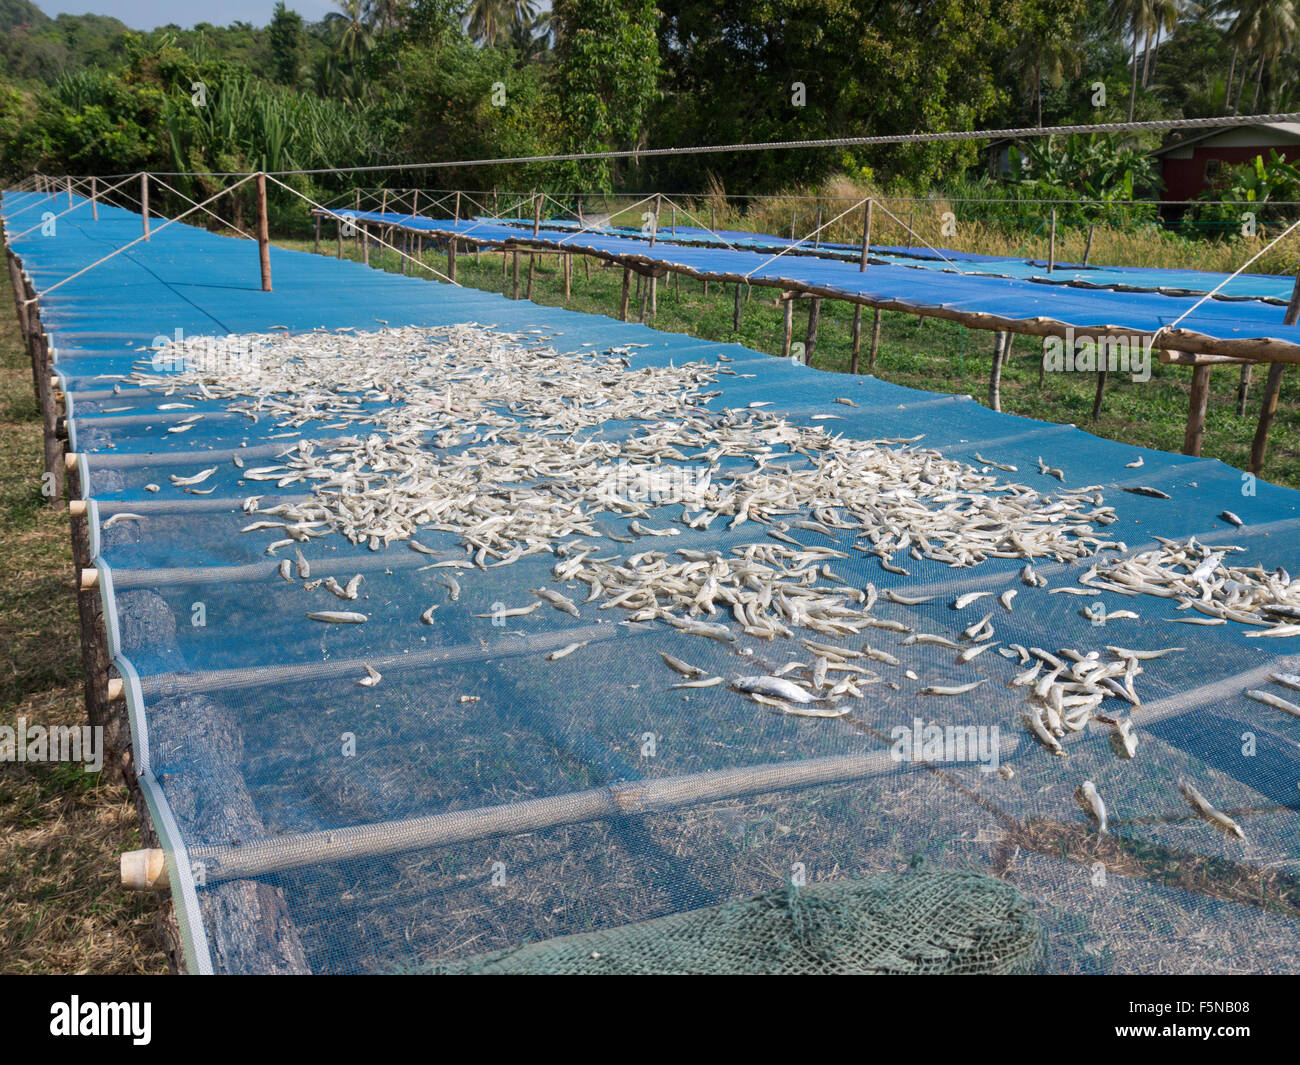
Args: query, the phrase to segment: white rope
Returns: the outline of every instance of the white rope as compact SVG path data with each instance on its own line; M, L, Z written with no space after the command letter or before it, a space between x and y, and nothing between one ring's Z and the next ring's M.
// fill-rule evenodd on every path
M829 226L850 213L858 207L867 203L870 198L865 198L855 203L843 212L819 226L798 241L791 244L781 251L765 260L742 276L747 279L760 269L803 244Z
M280 181L272 174L264 175L278 185L303 199L319 211L332 217L339 221L355 224L356 218L355 212L352 216L340 214L322 206L305 194ZM397 255L414 263L438 277L458 287L462 287L455 281L420 260L409 255L377 236L373 236L367 232L363 237L394 251ZM406 227L396 226L407 231Z
M928 143L968 140L985 140L1116 132L1150 132L1300 122L1300 111L1270 114L1069 125L883 135L649 149L633 149L534 156L504 157L436 162L349 166L267 172L267 176L341 174L438 169L460 167L685 155L715 153ZM207 172L209 176L251 176L241 172ZM195 172L158 172L168 176L188 176ZM122 175L99 175L109 178Z
M1242 272L1298 227L1300 227L1300 219L1285 230L1277 237L1239 267L1213 289L1202 296L1189 308L1180 315L1171 323L1160 327L1153 336L1159 337L1162 332L1176 328L1180 323Z

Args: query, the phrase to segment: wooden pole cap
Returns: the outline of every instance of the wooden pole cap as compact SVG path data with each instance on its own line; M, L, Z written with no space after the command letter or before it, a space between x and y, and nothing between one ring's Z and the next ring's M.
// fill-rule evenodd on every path
M99 573L97 568L91 567L86 567L81 570L80 579L80 589L87 590L97 588L99 584Z
M77 466L79 455L73 452L66 452L64 458L65 469L69 472L74 471Z
M122 886L128 890L143 891L161 891L170 888L164 853L161 849L151 848L125 852L120 856L120 873Z
M125 689L123 680L119 678L109 678L106 685L107 693L107 697L110 702L119 701L123 699Z
M86 500L75 500L69 500L68 509L71 517L84 517L88 511L88 504Z

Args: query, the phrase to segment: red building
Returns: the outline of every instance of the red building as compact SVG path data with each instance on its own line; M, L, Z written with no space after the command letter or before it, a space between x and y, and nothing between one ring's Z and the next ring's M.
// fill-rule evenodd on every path
M1152 157L1158 161L1164 186L1161 198L1167 200L1194 200L1212 183L1223 167L1251 161L1257 156L1269 157L1270 151L1276 151L1293 163L1300 162L1300 123L1243 124L1195 132L1152 153Z

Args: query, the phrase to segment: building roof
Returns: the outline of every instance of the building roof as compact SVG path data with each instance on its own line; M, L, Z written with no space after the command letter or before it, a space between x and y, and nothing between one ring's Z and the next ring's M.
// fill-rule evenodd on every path
M1265 130L1282 137L1300 142L1300 123L1291 122L1259 123L1244 122L1195 132L1175 140L1150 153L1154 157L1162 156L1170 152L1212 139L1233 131L1248 130Z

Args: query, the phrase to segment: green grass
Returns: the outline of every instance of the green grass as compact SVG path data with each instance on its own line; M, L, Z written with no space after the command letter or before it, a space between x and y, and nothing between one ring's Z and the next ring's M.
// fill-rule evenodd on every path
M1155 364L1150 381L1136 383L1123 374L1111 374L1099 420L1090 420L1097 381L1093 373L1051 373L1039 388L1040 341L1019 335L1002 374L1002 410L1049 422L1074 424L1098 436L1140 446L1175 452L1181 450L1189 402L1191 369ZM994 334L937 319L884 311L876 375L885 380L933 392L971 395L986 404ZM743 308L739 331L733 331L734 286L709 284L707 297L700 282L671 277L660 280L654 328L720 341L732 341L778 356L783 342L783 320L775 289L753 287ZM1267 369L1255 367L1254 382L1245 416L1236 414L1238 368L1225 366L1213 372L1202 454L1245 469L1259 413L1259 395ZM1300 489L1300 372L1286 373L1263 477L1276 483ZM853 309L848 303L824 301L812 365L826 371L849 372ZM570 309L617 317L622 271L589 259L590 276L575 258ZM511 278L502 276L501 253L483 253L479 262L463 251L458 257L458 281L466 286L510 295ZM532 299L541 305L563 305L563 284L556 257L546 255L537 260ZM398 255L385 249L371 249L371 266L392 271L401 269ZM864 309L861 369L865 369L873 312ZM806 333L805 301L797 304L793 340L802 341ZM448 264L443 253L425 252L425 263L444 274ZM283 241L284 246L310 251L310 241ZM521 258L520 295L524 292L528 260ZM641 305L634 292L628 316L635 318ZM345 244L345 256L356 259L355 244ZM323 240L322 253L334 254L334 245Z
M126 892L118 884L118 854L141 846L135 807L125 786L111 785L77 765L0 762L0 973L159 973L167 971L157 920L166 898ZM5 608L0 614L0 724L13 726L21 715L32 725L78 725L85 722L76 602L66 509L51 507L41 495L42 430L33 395L31 368L16 322L9 287L0 299L0 556Z

